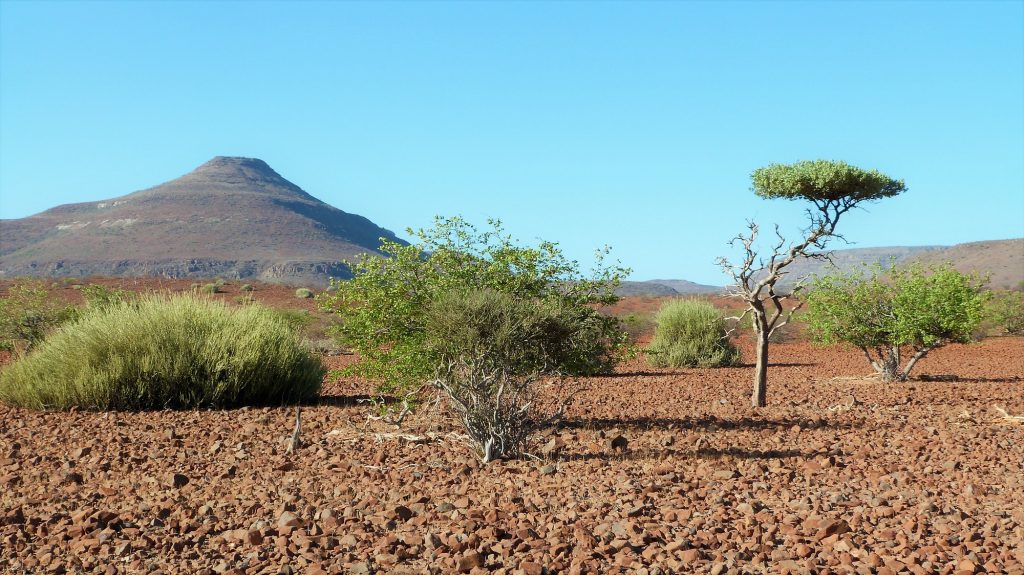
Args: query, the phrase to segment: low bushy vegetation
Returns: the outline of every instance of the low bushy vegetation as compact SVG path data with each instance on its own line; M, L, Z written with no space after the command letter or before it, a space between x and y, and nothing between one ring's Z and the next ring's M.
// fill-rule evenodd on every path
M627 335L631 344L637 344L644 338L652 334L656 327L653 313L630 313L620 318L621 324L623 330Z
M8 367L0 375L0 400L11 405L39 409L136 409L222 407L255 404L288 404L317 396L325 368L298 341L290 325L278 314L260 305L231 308L222 303L195 296L150 296L102 308L87 310L82 317L61 327L32 352Z
M248 284L243 284L239 289L239 291L244 292L250 292L254 291L254 289L252 285Z
M595 270L589 275L581 274L578 263L567 259L555 243L542 241L537 247L521 247L503 232L499 221L489 221L491 229L481 232L460 218L436 219L434 229L408 232L419 240L410 246L382 239L379 255L366 256L356 262L347 262L354 276L348 281L331 281L334 289L319 295L320 307L337 315L340 321L335 330L342 345L359 353L361 359L345 373L378 381L378 397L397 396L408 400L433 376L438 364L437 354L428 346L424 320L427 309L444 294L486 289L511 295L518 299L543 301L561 316L563 331L557 351L552 349L553 371L581 375L609 370L625 347L626 338L616 318L600 313L597 308L616 301L615 288L628 270L618 267L605 267L601 259L606 252L600 252Z
M204 294L213 294L220 293L220 286L215 283L209 283L202 286L199 291Z
M21 353L27 352L42 342L46 335L58 326L77 316L77 310L73 307L57 303L50 295L45 283L35 280L18 280L9 287L7 295L0 299L0 348Z
M876 267L867 274L863 271L827 276L817 280L807 298L808 310L805 316L809 333L814 341L823 344L846 343L861 349L868 361L885 381L906 380L916 363L934 349L950 343L970 342L981 321L986 297L979 277L960 273L950 265L931 268L916 266L883 270Z
M720 367L733 365L739 361L739 352L727 337L725 320L721 312L709 302L696 299L678 299L665 303L655 317L656 328L654 337L646 351L649 362L656 367Z
M572 323L557 305L533 298L521 298L492 290L476 290L441 295L429 305L425 315L425 330L428 348L436 355L438 362L433 382L446 396L483 461L517 456L523 453L532 433L540 427L549 425L562 409L542 414L538 387L541 375L557 368L564 358Z
M295 292L295 297L302 299L309 299L314 297L313 291L307 288L298 288Z
M977 337L1008 335L1024 335L1024 295L1021 291L1003 290L995 290L989 293L982 314L982 319L976 333Z

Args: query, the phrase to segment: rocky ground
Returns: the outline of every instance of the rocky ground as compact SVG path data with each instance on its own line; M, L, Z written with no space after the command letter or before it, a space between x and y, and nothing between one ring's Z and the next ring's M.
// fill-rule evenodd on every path
M449 422L428 406L400 429L366 419L367 409L355 402L367 389L357 382L332 382L319 404L302 408L304 445L293 455L284 450L295 419L295 408L133 413L39 413L0 407L0 573L788 573L1024 573L1024 427L1002 419L992 406L1024 414L1024 338L996 338L979 345L946 347L922 362L914 382L890 385L863 377L869 370L857 353L790 343L773 347L768 407L758 411L747 406L750 368L657 371L636 360L611 376L588 379L564 426L535 442L538 459L479 465Z

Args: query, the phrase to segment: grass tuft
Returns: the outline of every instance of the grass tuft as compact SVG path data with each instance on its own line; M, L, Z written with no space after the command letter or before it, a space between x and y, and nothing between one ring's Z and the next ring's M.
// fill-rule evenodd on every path
M79 320L65 325L48 337L37 349L0 372L0 401L10 405L38 409L68 409L72 407L98 410L177 409L294 403L318 396L325 371L322 363L302 346L286 320L272 310L256 304L236 308L195 295L176 296L150 296L85 313Z
M733 365L739 361L739 352L726 337L725 323L721 312L710 303L695 299L679 299L668 302L662 306L655 319L657 325L654 337L646 352L649 362L656 367L719 367Z

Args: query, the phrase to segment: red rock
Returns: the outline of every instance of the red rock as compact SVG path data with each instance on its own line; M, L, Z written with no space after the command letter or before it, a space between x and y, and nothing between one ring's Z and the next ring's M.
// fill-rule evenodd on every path
M849 532L851 530L849 524L843 520L830 520L821 524L821 525L814 539L817 541L833 536Z
M457 568L460 573L468 573L474 568L484 566L484 558L481 554L474 551L465 554L458 559L457 564Z
M972 561L970 559L964 558L957 563L956 567L957 571L975 573L978 569L977 565Z
M680 552L680 560L685 564L691 564L697 561L700 557L700 551L697 549L688 549Z
M531 561L523 561L519 563L519 569L523 571L524 575L544 575L545 571L542 565L539 563Z

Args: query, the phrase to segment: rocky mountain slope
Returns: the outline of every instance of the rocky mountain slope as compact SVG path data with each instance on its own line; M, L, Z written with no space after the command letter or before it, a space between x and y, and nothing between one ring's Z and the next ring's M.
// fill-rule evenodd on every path
M927 266L949 263L962 272L974 272L989 277L988 287L995 289L1020 289L1024 283L1024 238L984 241L959 244L952 246L900 246L833 250L830 262L819 260L799 260L787 268L787 274L779 284L782 291L790 290L799 278L811 278L835 272L850 272L865 265L870 266L877 264L887 268L891 263L900 266L918 263ZM725 287L698 284L684 280L650 280L624 282L619 291L619 295L628 296L638 295L663 296L709 294L722 293Z
M358 215L350 214L318 200L278 174L264 162L254 158L216 157L188 174L155 187L103 201L63 205L26 218L0 221L0 278L24 275L58 277L99 275L108 276L136 276L253 278L272 282L326 285L328 276L345 277L349 272L339 261L376 250L380 237L395 238L393 233Z

